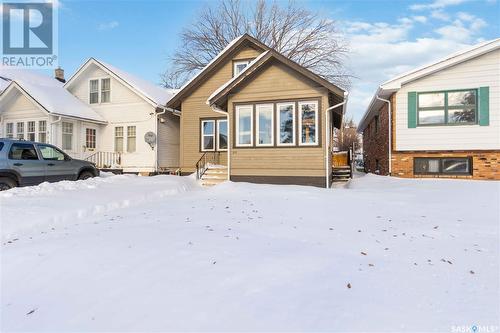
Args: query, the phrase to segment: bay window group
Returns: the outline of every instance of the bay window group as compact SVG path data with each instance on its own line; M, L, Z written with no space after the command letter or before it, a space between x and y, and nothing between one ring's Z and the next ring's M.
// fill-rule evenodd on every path
M235 147L265 147L298 146L317 146L319 143L319 103L316 99L311 101L300 101L265 103L239 104L235 106Z

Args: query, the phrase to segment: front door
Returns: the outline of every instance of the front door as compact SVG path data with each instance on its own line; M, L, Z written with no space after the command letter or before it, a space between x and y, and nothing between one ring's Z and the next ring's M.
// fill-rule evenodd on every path
M20 183L21 186L36 185L45 181L45 170L46 166L44 161L40 158L33 144L27 143L13 143L8 155L10 168L16 172L21 176Z
M40 152L42 158L46 165L46 180L50 182L55 182L63 180L76 180L76 173L74 165L69 157L60 150L53 146L45 144L38 144L38 149Z

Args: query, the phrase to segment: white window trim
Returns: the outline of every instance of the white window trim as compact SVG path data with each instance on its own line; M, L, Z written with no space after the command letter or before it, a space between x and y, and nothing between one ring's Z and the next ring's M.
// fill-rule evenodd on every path
M113 131L113 140L114 152L117 153L123 154L127 152L126 141L126 136L125 130L126 132L126 126L120 125L122 126L114 126ZM122 141L122 150L120 151L117 150L116 139L119 138L121 138L116 135L116 129L118 128L122 128L122 137L121 135Z
M61 148L63 151L67 151L72 152L75 150L75 146L76 142L75 137L76 139L75 133L76 127L77 127L75 123L70 121L63 121L60 123L61 135ZM63 123L65 123L72 124L71 143L71 148L69 149L64 149L63 146L63 137L65 133L64 132Z
M246 64L247 66L254 60L252 59L248 59L246 60L237 60L233 62L233 77L237 76L240 73L237 73L237 66L242 64Z
M319 112L318 107L318 102L316 101L302 101L298 103L299 111L299 146L314 146L318 145L319 131L319 125L318 121L319 117L318 116ZM316 125L315 134L315 138L314 142L310 143L302 143L302 111L302 105L306 105L304 104L314 104L315 106L315 127Z
M90 151L95 151L97 148L97 128L89 126L85 126L84 129L83 138L84 136L85 149L89 150ZM87 130L91 130L95 131L95 135L94 140L95 147L88 147L87 143Z
M295 102L285 102L281 103L277 103L276 106L276 117L277 121L276 122L277 142L277 146L295 146L296 144L296 109ZM280 135L281 133L280 106L289 106L287 105L292 105L292 110L293 124L292 128L293 130L293 136L292 134L293 142L291 143L281 143L281 137Z
M128 125L124 127L124 132L126 131L126 133L124 133L124 146L126 145L126 152L132 154L137 152L137 126L135 125ZM135 150L133 151L129 151L129 138L134 138L135 144ZM130 127L134 127L134 136L129 136L129 129ZM126 140L126 144L125 143Z
M275 114L274 110L274 106L273 102L268 104L256 104L256 146L263 147L275 146L274 145L274 114ZM259 143L260 139L260 123L259 119L260 115L260 108L263 107L271 107L271 141L270 143L262 144Z
M10 134L13 136L10 138L15 138L15 122L6 122L5 125L5 137L8 138L8 134L9 134L7 130L8 128L8 124L12 124L12 132Z
M88 101L89 105L94 105L109 104L112 102L113 98L113 92L112 94L113 88L113 80L109 77L93 77L88 79ZM110 94L110 98L109 102L102 102L102 80L104 80L105 79L109 79L110 81L110 91L109 89ZM99 81L98 82L98 87L97 91L98 95L97 103L90 103L90 82L95 80Z
M200 134L200 138L201 142L200 143L200 147L202 152L213 151L215 151L216 147L216 123L214 119L209 119L205 120L202 120L201 123ZM209 135L204 134L204 123L208 123L210 122L214 123L213 124L213 134ZM204 137L209 137L212 136L213 138L213 148L211 149L205 149L204 146Z
M253 104L248 104L250 105L238 105L236 106L235 119L236 127L235 131L236 137L236 144L234 144L238 147L251 147L253 146L254 120L254 113ZM242 144L239 142L240 138L239 121L240 109L242 109L243 108L250 108L250 120L251 124L250 131L250 143L248 144Z
M89 105L93 105L100 104L100 78L89 78L88 83L88 101ZM97 79L97 102L95 103L91 103L91 81L96 81Z
M226 122L227 132L229 132L228 124L228 120L226 119L218 119L216 123L217 123L216 137L217 139L217 151L227 151L227 148L225 149L220 148L220 123L222 122ZM227 144L229 147L229 136L227 136Z
M111 103L112 99L112 81L111 77L102 77L104 78L100 78L99 91L99 104L107 104ZM106 79L109 79L109 101L107 102L102 102L102 92L103 94L102 87L102 81Z

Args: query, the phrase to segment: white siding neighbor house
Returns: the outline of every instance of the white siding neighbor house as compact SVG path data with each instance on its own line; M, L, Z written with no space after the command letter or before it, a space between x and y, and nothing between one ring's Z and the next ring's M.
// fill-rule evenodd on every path
M154 172L173 172L179 167L179 116L164 106L176 91L162 88L96 59L91 58L84 63L68 81L64 84L55 79L23 70L0 68L0 77L4 78L3 92L0 96L0 126L3 136L33 139L33 135L26 130L35 122L35 139L40 140L43 136L43 116L46 120L48 134L46 141L60 147L71 156L89 160L96 163L100 168L110 168L147 174ZM148 131L156 134L156 141L151 145L145 141L145 135ZM21 118L25 124L17 129L17 123L21 123ZM24 91L24 98L15 98ZM19 92L15 95L9 91L14 89Z
M403 74L382 84L377 91L359 126L359 130L363 132L365 161L368 171L405 177L453 177L483 179L500 179L500 37L451 55L437 62Z

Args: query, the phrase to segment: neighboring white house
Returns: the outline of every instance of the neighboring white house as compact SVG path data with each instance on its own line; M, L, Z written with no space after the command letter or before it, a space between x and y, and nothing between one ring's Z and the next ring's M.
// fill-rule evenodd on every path
M99 167L109 167L121 169L125 172L136 172L173 171L178 168L179 150L179 117L165 108L165 104L174 94L173 90L164 89L98 60L91 58L83 64L71 78L64 84L55 79L29 71L0 67L0 91L0 120L1 136L42 140L59 146L71 156L90 160L97 163ZM149 132L156 133L156 144L151 145L145 142L144 135Z
M449 56L434 63L421 67L387 81L380 86L372 100L358 128L363 134L364 141L365 163L367 170L404 177L459 177L479 179L500 179L500 38L485 42ZM391 100L388 114L388 104L386 100Z

